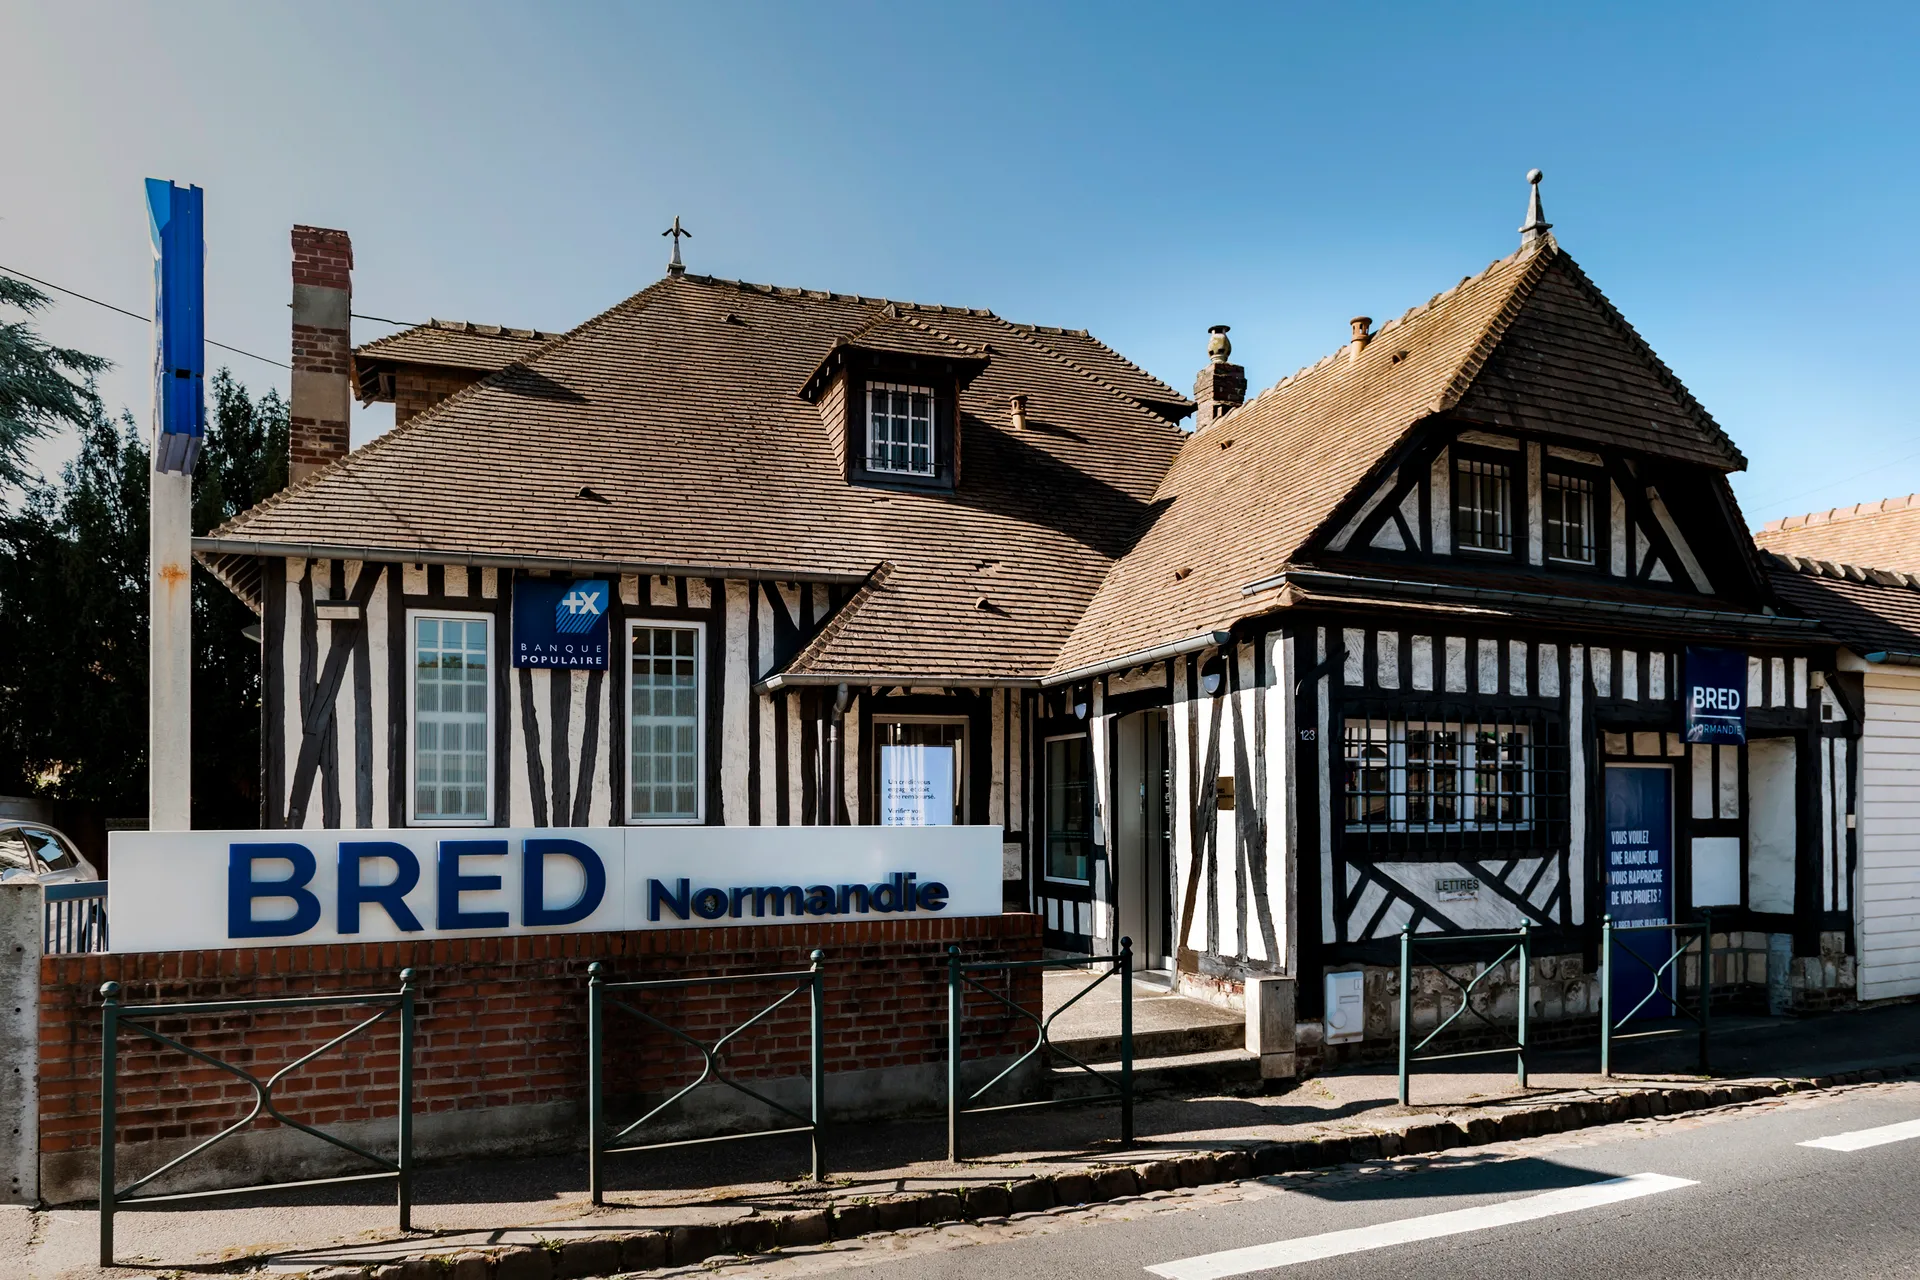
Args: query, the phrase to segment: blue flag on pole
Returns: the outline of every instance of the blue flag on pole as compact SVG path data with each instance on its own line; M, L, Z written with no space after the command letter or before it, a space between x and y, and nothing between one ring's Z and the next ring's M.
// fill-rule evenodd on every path
M146 179L146 190L155 267L154 461L156 470L192 475L195 469L205 433L204 366L204 246L202 189L196 186L180 187L167 180Z

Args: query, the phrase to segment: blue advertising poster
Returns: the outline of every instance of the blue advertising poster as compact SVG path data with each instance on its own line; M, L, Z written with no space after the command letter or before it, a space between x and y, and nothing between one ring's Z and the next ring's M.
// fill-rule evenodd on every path
M513 667L604 670L608 669L610 584L608 580L576 580L523 577L515 578L513 605Z
M1605 910L1616 926L1671 923L1673 907L1672 771L1666 767L1608 766L1605 771ZM1663 930L1616 935L1616 958L1609 976L1615 1018L1622 1018L1653 990L1653 972L1672 952L1671 935ZM1669 998L1673 990L1671 975L1662 984L1663 991L1640 1010L1639 1017L1666 1017L1674 1013ZM1641 956L1645 965L1630 956Z
M1748 678L1748 658L1745 652L1710 647L1688 646L1684 658L1685 741L1692 743L1745 743L1744 715Z

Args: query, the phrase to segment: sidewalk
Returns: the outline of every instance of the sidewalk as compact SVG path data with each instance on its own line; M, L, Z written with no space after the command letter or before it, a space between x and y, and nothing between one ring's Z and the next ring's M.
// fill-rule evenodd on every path
M1282 1095L1147 1099L1138 1106L1134 1147L1118 1148L1116 1107L1098 1106L969 1118L962 1125L962 1164L945 1162L945 1118L838 1129L829 1134L827 1185L802 1183L805 1146L785 1137L609 1160L610 1205L597 1211L587 1202L584 1159L558 1158L427 1168L416 1179L415 1233L397 1236L390 1184L319 1188L134 1211L117 1217L119 1274L386 1267L388 1280L545 1280L677 1263L965 1216L985 1217L1148 1190L1481 1142L1758 1097L1781 1081L1825 1081L1849 1073L1908 1069L1920 1060L1920 1003L1799 1020L1747 1019L1716 1026L1712 1085L1697 1088L1691 1035L1618 1046L1614 1081L1596 1076L1598 1046L1536 1052L1528 1091L1518 1090L1508 1058L1477 1059L1415 1075L1412 1107L1398 1107L1392 1064L1317 1077ZM31 1280L97 1276L97 1214L77 1209L0 1211L0 1257L24 1257ZM395 1267L392 1263L435 1255L460 1263ZM503 1250L491 1269L477 1250Z

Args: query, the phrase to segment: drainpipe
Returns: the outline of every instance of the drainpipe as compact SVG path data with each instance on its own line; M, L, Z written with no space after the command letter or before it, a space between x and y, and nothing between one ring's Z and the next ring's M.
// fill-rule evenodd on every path
M833 784L826 799L828 819L825 825L838 825L838 807L844 792L843 781L842 744L844 719L850 704L850 690L848 684L842 683L837 686L830 725L829 772Z

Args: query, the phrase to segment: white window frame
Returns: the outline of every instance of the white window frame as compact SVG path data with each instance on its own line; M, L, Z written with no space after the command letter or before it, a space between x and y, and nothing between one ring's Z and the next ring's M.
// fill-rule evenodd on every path
M1043 882L1079 887L1090 887L1094 880L1093 836L1098 803L1099 776L1093 766L1093 741L1089 732L1050 735L1042 738L1041 749L1042 784L1041 789L1041 820L1039 824L1039 866ZM1088 825L1088 875L1083 878L1057 877L1048 870L1048 847L1051 812L1051 780L1047 762L1048 749L1053 742L1083 740L1087 745L1091 794L1089 798Z
M1480 817L1478 737L1469 733L1467 723L1349 716L1342 723L1342 776L1355 758L1349 754L1347 727L1355 724L1386 725L1388 814L1380 821L1342 819L1348 832L1460 833L1527 830L1535 825L1534 798L1536 775L1532 753L1536 745L1530 724L1522 722L1496 722L1501 729L1522 734L1520 817L1511 821L1486 820ZM1460 810L1474 813L1474 818L1446 822L1411 822L1407 818L1409 796L1407 731L1454 732L1458 737L1458 757L1454 766L1460 785L1452 794ZM1420 794L1430 796L1440 794L1429 790ZM1369 730L1368 745L1375 743Z
M707 671L706 622L676 618L630 617L627 622L621 653L621 666L623 721L623 807L626 825L645 826L703 826L706 820ZM693 817L661 817L634 814L632 791L633 730L632 685L632 642L637 630L654 630L666 629L691 631L695 636L695 803Z
M495 690L499 675L496 664L500 661L495 614L485 612L429 608L408 608L405 612L405 638L404 658L407 668L407 695L406 812L408 826L447 827L494 827L497 720L498 711ZM417 762L418 740L416 687L418 670L416 619L425 617L439 620L484 621L487 629L487 722L485 783L486 789L485 816L478 818L420 818L417 812Z
M1582 493L1585 500L1585 537L1587 552L1585 558L1568 557L1547 552L1546 559L1551 563L1591 567L1597 563L1599 543L1597 524L1599 483L1591 477L1558 470L1548 465L1542 479L1542 499L1541 522L1544 543L1550 524L1547 511L1547 495L1556 490Z
M971 779L967 761L971 750L972 722L967 715L903 714L876 712L872 718L875 751L874 776L875 796L879 795L879 747L886 744L881 741L880 734L883 725L924 725L959 726L962 731L955 760L956 804L959 815L956 826L970 825L969 793Z
M938 477L940 465L938 431L938 403L934 388L901 383L869 381L865 389L865 409L866 425L865 442L866 456L865 463L867 471L884 474L929 478ZM922 472L911 467L899 468L888 465L884 457L876 463L874 394L880 391L890 392L923 393L928 397L928 468ZM910 455L912 445L909 437L908 446Z

